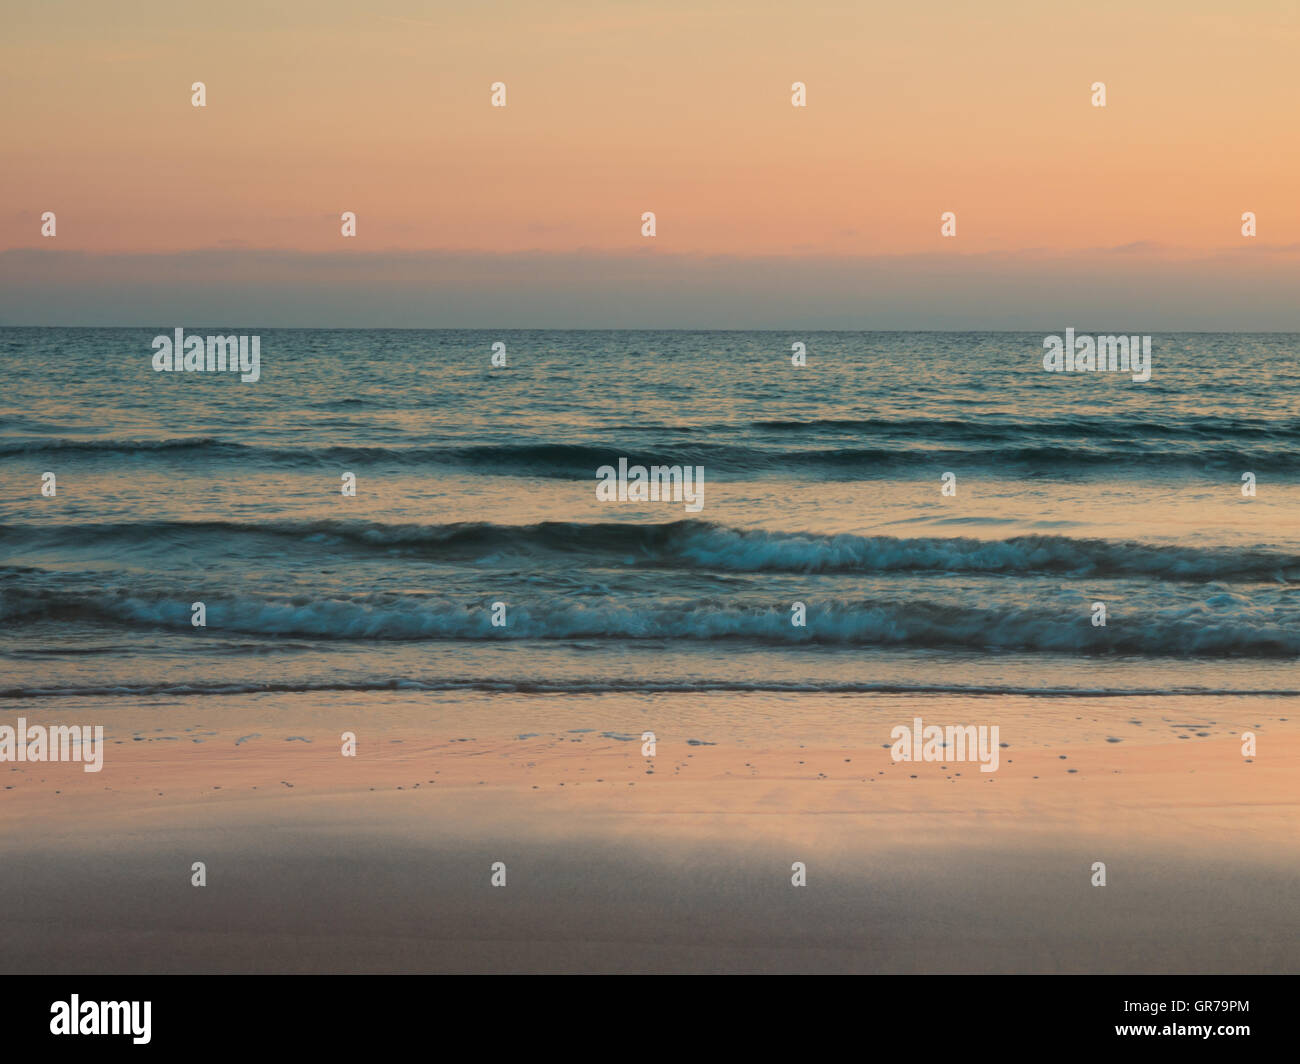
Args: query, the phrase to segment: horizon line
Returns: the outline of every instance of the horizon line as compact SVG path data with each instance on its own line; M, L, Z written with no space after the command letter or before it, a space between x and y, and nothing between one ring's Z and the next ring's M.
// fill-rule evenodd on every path
M402 326L380 325L353 326L255 325L243 324L243 328L258 328L270 331L300 331L361 332L378 331L507 333L514 332L556 332L630 333L653 332L701 333L837 333L910 334L914 333L955 334L969 333L987 335L1000 334L1053 335L1052 331L1028 328L1002 329L977 328L799 328L779 329L768 327L648 327L632 326L610 327L577 326L573 327L467 326ZM0 322L0 329L147 330L159 327L155 324L112 325L87 325L14 323ZM1298 336L1300 330L1184 330L1153 330L1150 335L1261 335ZM170 326L170 328L215 329L231 327L213 323L202 323L191 326ZM1109 329L1101 331L1105 335L1132 333L1131 329ZM1079 331L1078 326L1067 325L1051 327Z

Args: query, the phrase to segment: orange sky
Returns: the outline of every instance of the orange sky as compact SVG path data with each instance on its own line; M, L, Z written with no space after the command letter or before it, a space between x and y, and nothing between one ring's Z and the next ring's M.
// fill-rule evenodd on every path
M0 53L4 161L0 173L0 249L41 247L39 212L57 211L59 249L120 252L245 247L316 251L406 249L606 251L641 248L640 212L658 213L657 251L735 255L850 255L1086 249L1150 241L1175 258L1241 246L1240 212L1258 212L1260 246L1300 246L1300 5L1282 0L1100 2L877 3L564 0L456 3L227 2L189 6L156 0L120 5L95 2L26 3L7 13ZM940 240L939 213L957 211L958 240ZM357 240L339 236L339 211L359 215ZM508 107L489 106L489 85L506 82ZM1091 82L1107 83L1108 107L1090 106ZM206 81L208 107L191 107L190 84ZM791 107L790 86L807 82L809 107Z

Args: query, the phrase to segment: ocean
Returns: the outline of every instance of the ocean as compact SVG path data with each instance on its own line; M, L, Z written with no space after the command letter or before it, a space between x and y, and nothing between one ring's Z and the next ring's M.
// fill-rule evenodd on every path
M868 692L1070 697L1297 694L1300 644L1300 336L1281 334L1154 335L1150 382L1119 373L1045 373L1045 333L574 332L185 328L187 333L260 336L260 374L155 372L152 341L176 325L128 329L0 328L0 695L7 699L162 699L232 692L471 691L477 701L524 694L769 692L778 707L810 696ZM702 467L702 504L599 500L597 470L620 462ZM807 365L792 365L792 344L806 345ZM492 366L494 345L504 344L506 366ZM43 474L55 474L55 495L42 494Z

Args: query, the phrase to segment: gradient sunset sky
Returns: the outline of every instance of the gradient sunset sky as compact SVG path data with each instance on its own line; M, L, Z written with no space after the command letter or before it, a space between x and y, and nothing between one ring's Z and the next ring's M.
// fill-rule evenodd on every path
M1099 2L879 3L570 0L456 3L229 2L191 6L153 0L120 5L59 1L8 5L0 55L4 164L0 171L0 321L11 324L216 324L400 326L965 328L1300 329L1300 6L1292 0ZM957 238L940 237L940 212L957 212ZM358 213L358 237L340 236L341 211ZM57 212L58 236L41 238L41 212ZM506 82L508 107L490 107L490 85ZM657 213L658 236L641 237L641 212ZM207 108L191 107L191 82L206 82ZM807 83L808 107L791 107L792 82ZM1256 212L1259 236L1241 236L1241 213ZM1106 83L1107 107L1091 106L1092 82Z

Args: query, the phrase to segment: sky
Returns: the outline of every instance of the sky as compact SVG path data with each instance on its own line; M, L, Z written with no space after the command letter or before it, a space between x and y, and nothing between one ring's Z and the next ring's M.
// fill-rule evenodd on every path
M0 322L11 324L219 323L312 326L854 328L1055 328L1086 319L1104 328L1300 330L1300 5L1293 0L937 3L562 0L227 2L10 2L0 46ZM356 212L356 237L341 236L341 212ZM793 82L806 84L807 107L791 106ZM956 236L940 235L942 212L956 214ZM56 236L42 236L42 212L56 212ZM193 82L206 85L206 107L191 106ZM1256 214L1257 236L1241 235L1244 211ZM506 84L506 107L491 106L494 82ZM655 212L655 236L642 235L642 212ZM1093 106L1094 82L1105 83L1106 107Z

